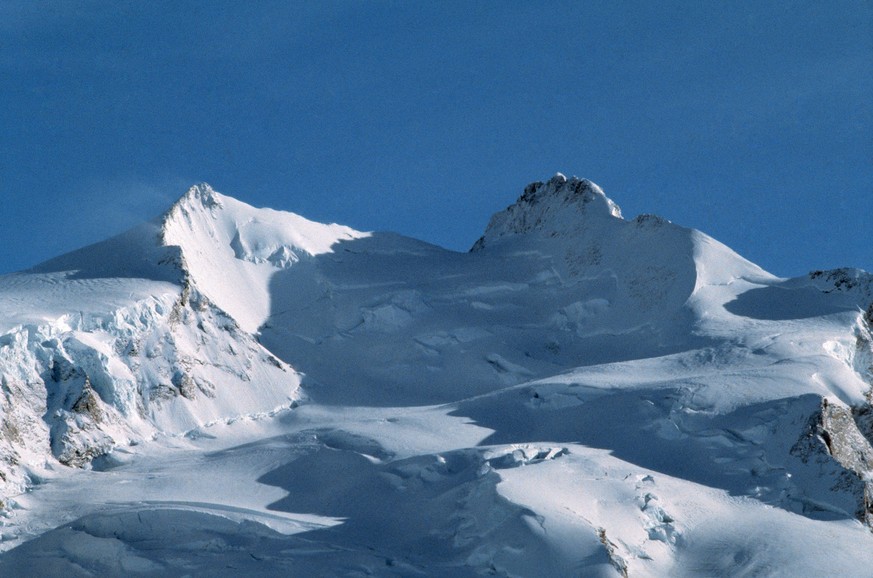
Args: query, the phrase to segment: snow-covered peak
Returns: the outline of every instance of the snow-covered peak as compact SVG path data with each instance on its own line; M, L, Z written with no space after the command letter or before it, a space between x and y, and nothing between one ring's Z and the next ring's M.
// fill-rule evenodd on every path
M600 187L591 181L573 176L569 179L559 172L546 182L534 182L529 184L516 202L503 211L496 213L491 219L484 235L474 245L473 250L478 250L503 237L530 233L536 231L552 237L567 234L594 220L622 218L620 207L606 196Z
M209 184L204 182L194 185L177 201L176 205L182 205L195 206L199 204L207 208L222 207L222 196L213 189Z
M231 315L247 331L254 332L265 321L270 309L269 279L278 269L287 268L303 258L330 252L337 242L363 237L368 234L341 225L316 223L293 213L257 208L216 192L206 183L193 186L162 218L161 238L164 245L180 247L184 268L193 287Z
M297 260L297 254L317 255L331 251L331 247L339 241L361 237L367 235L342 225L317 223L293 213L264 208L257 208L217 192L205 183L192 186L171 208L163 217L164 242L169 245L178 245L190 253L214 249L216 244L225 252L230 248L235 258L255 263L269 263L277 267L285 267Z

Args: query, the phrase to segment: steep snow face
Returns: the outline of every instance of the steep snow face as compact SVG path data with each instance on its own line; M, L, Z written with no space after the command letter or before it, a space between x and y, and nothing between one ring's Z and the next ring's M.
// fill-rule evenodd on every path
M742 257L725 245L701 232L694 230L691 234L694 247L693 256L695 264L696 276L695 291L707 286L718 285L725 285L740 281L756 284L765 284L775 282L778 278Z
M269 315L271 301L269 287L269 279L276 270L289 267L303 258L327 253L339 241L363 237L367 235L341 225L316 223L292 213L256 208L215 192L207 183L192 187L164 216L161 232L164 245L179 247L190 282L202 293L236 320L245 331L256 332Z

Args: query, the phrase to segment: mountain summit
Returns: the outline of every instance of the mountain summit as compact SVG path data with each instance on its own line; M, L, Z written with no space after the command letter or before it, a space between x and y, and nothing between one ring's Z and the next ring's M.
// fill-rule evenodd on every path
M473 250L479 250L505 236L525 234L536 231L544 235L554 236L569 233L582 227L590 226L592 221L610 217L622 219L621 210L597 185L586 179L580 179L575 176L568 180L563 174L558 173L547 182L535 182L528 185L519 199L505 210L494 215L487 227L484 235L474 245Z
M179 248L185 271L192 286L233 317L246 331L255 332L266 320L270 303L269 280L276 270L289 267L302 259L326 253L338 242L362 237L367 235L341 225L326 225L310 221L296 214L256 208L216 192L206 183L191 188L161 219L161 241L163 245Z
M163 215L120 235L0 279L0 551L0 575L214 574L231 565L238 575L508 575L521 576L620 575L854 574L873 565L872 509L873 441L873 277L855 269L820 271L794 279L778 279L703 233L648 214L630 219L591 181L559 175L527 186L514 204L495 214L470 253L458 253L392 233L369 233L246 204L202 184L192 187Z

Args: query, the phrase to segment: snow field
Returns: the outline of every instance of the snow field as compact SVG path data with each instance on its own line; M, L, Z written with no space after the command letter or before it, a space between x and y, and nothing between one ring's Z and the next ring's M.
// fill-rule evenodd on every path
M4 504L0 521L0 576L207 575L231 568L235 575L530 576L866 575L873 550L863 511L872 454L865 417L873 356L865 307L872 285L862 271L840 270L789 280L775 278L705 235L648 215L625 222L617 206L591 182L562 176L530 186L515 205L496 215L471 254L459 254L390 233L366 234L244 204L202 185L192 188L163 218L97 245L54 259L28 272L0 277L0 467Z

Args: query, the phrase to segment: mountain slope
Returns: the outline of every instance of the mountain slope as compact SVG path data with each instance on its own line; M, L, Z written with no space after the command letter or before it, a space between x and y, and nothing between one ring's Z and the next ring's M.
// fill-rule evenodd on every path
M268 281L271 274L305 256L327 251L335 238L356 234L348 228L315 224L295 215L256 209L215 193L206 184L193 187L162 217L106 241L46 262L29 271L0 278L3 381L5 400L0 406L7 435L0 442L0 460L6 463L1 479L19 490L26 484L26 472L13 466L22 460L22 451L50 454L65 464L81 466L119 446L136 444L159 433L178 433L215 420L267 412L289 405L298 397L299 375L256 342L257 317L269 306Z
M262 332L262 342L273 352L305 372L318 387L311 392L318 400L331 403L412 404L447 402L579 366L673 353L708 343L710 337L694 329L700 321L692 305L695 293L714 285L771 283L776 279L707 236L651 216L624 221L616 205L590 182L558 176L548 182L531 185L516 204L496 215L470 254L459 254L394 235L382 234L337 244L335 251L277 273L273 278L273 310ZM388 359L392 363L371 363L372 359Z
M242 575L548 575L855 574L873 562L868 480L873 464L871 307L873 276L846 268L790 280L776 278L704 234L649 215L625 221L618 206L589 180L560 176L528 186L515 204L496 214L470 253L456 253L391 233L364 233L247 205L199 184L156 221L21 273L0 277L0 453L5 517L0 568L2 575L207 574L231 565Z

